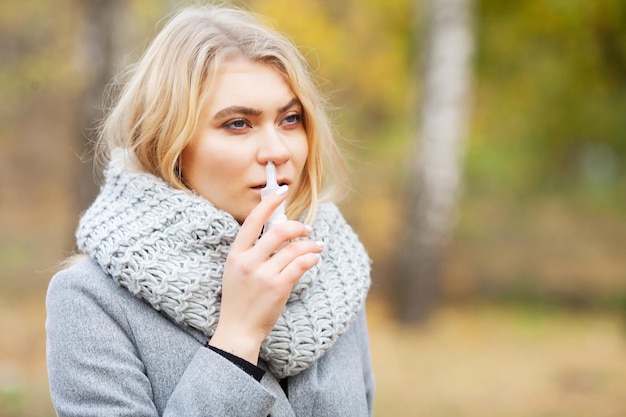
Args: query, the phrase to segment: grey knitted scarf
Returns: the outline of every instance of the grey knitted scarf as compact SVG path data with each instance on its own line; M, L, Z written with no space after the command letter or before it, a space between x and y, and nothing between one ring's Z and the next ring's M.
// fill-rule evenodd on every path
M76 235L79 249L90 256L120 285L179 323L199 330L209 337L213 334L219 317L221 296L221 281L226 257L240 227L237 221L229 214L216 208L205 199L190 192L174 189L157 177L137 170L126 152L115 150L105 175L105 182L96 200L81 218ZM270 371L279 378L293 376L306 369L335 343L363 307L370 282L369 258L356 235L333 204L321 204L313 226L312 239L322 241L324 245L321 261L297 282L277 323L262 345L260 356L268 365Z

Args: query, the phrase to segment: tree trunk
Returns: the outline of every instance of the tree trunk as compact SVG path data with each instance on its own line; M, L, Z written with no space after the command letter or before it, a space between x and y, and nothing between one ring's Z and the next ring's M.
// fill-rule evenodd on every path
M413 161L411 165L406 210L406 226L400 241L398 267L399 290L397 294L400 319L405 322L419 322L427 319L440 298L440 282L443 251L453 229L457 205L461 187L463 138L466 132L472 64L473 41L471 0L425 0L425 54L423 64L423 91L418 138Z
M78 32L78 55L77 59L84 75L84 90L79 110L79 131L77 137L77 153L82 157L77 179L77 207L82 212L91 203L98 190L96 172L93 161L94 144L97 138L97 124L102 118L104 114L104 95L107 85L112 81L116 67L120 62L128 42L129 28L133 26L127 21L128 13L127 9L128 5L125 0L79 0L78 4L82 9L83 14L82 28Z

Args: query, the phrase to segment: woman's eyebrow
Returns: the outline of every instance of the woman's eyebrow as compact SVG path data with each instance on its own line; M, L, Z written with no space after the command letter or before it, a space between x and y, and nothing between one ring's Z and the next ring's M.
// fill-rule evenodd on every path
M215 119L221 119L229 117L235 115L241 115L253 117L257 117L261 115L262 111L250 107L240 106L231 106L220 110L212 117ZM294 98L285 105L279 108L277 111L278 114L282 113L290 109L295 106L301 106L300 99Z
M290 102L283 106L278 109L277 113L279 114L284 112L295 106L300 106L301 108L301 103L299 99L297 98L293 98Z
M261 111L253 108L242 106L232 106L223 109L219 111L214 115L213 119L220 119L235 115L255 116L259 116L263 113Z

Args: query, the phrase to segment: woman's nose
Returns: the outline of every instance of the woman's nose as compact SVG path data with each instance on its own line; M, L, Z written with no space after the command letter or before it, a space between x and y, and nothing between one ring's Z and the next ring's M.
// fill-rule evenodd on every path
M270 127L263 130L261 134L260 143L257 156L260 164L265 164L269 161L273 161L275 165L279 165L287 161L291 156L289 148L285 144L284 139L275 127Z

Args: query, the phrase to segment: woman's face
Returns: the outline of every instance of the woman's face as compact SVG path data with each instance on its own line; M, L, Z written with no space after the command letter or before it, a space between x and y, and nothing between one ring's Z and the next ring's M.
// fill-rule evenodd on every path
M216 75L207 100L201 111L197 127L190 142L184 149L181 156L182 175L187 184L197 193L213 203L217 208L225 210L241 223L260 201L261 191L266 182L265 167L268 161L274 161L278 183L289 185L291 195L297 189L308 154L308 142L303 123L302 106L281 74L268 65L241 59L224 63Z

